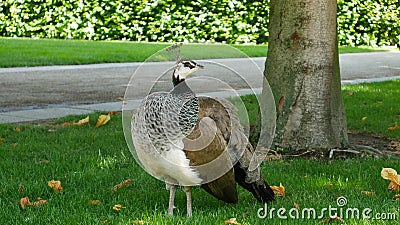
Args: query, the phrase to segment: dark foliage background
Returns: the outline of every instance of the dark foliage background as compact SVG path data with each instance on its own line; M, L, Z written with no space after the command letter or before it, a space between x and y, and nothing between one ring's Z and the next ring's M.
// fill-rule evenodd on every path
M179 1L165 0L70 0L1 0L0 5L0 36L13 37L26 37L72 39L105 40L119 40L177 42L187 41L192 42L198 42L211 41L233 43L268 43L268 26L269 0L200 0L196 1L188 0ZM400 31L400 5L399 0L338 0L338 16L339 40L341 45L399 45Z

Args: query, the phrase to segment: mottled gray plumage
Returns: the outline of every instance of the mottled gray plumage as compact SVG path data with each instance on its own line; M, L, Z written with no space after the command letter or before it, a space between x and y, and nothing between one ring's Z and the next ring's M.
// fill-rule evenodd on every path
M213 196L228 203L237 203L238 199L236 187L236 182L252 193L261 203L273 200L274 196L273 192L263 178L259 168L253 171L247 171L254 151L246 136L238 118L235 107L228 100L205 97L197 98L187 85L185 81L186 76L197 70L200 66L191 60L178 63L173 75L174 89L170 92L159 92L151 94L144 99L132 119L132 136L138 158L147 171L154 176L165 180L167 187L170 191L170 196L168 213L172 216L175 191L175 185L184 186L187 197L187 204L188 216L191 216L191 186L199 185Z
M168 146L171 141L177 140L181 140L188 135L195 127L198 117L198 101L193 92L176 93L172 92L156 92L146 97L142 102L133 118L132 125L132 130L135 135L135 139L139 139L146 140L147 144L152 144L159 151L169 151ZM141 149L145 151L150 149Z

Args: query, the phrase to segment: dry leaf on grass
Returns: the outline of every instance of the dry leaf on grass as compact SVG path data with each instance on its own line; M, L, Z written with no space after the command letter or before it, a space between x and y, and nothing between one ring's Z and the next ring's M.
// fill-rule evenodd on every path
M381 172L382 179L383 178L387 180L390 180L391 182L388 187L389 190L399 191L400 189L400 177L397 173L397 171L391 168L383 168Z
M115 191L116 191L121 188L129 185L132 181L130 179L126 179L128 180L125 180L119 183L119 184L114 186L113 189Z
M298 210L300 211L300 209L299 205L295 202L294 203L294 207Z
M95 127L96 128L100 126L104 125L109 121L111 117L110 118L110 114L106 115L101 115L99 116L96 124Z
M277 186L270 186L276 196L280 196L284 197L285 195L285 188L280 182L280 186L279 187Z
M119 204L116 205L114 205L113 210L118 211L119 211L123 208L127 208Z
M362 195L373 196L375 195L375 192L365 191L361 191L361 193Z
M32 203L30 201L28 196L25 197L20 199L20 208L23 210L25 210L27 207L32 205Z
M16 132L21 132L21 129L18 127L15 128Z
M117 100L119 101L123 101L125 99L122 97L118 97Z
M236 218L232 218L224 222L224 224L230 224L241 225L241 224L237 222Z
M3 138L0 138L0 143L4 141L5 140L7 139Z
M30 201L28 196L25 197L20 199L20 207L23 211L24 210L28 207L31 206L37 207L40 206L48 204L47 203L47 201L39 197L37 201L36 201L32 204Z
M18 189L18 193L21 193L22 189L23 191L24 186L21 184L20 184Z
M78 126L82 126L88 123L89 123L89 116L85 117L85 118L78 121L79 122L74 123L74 125Z
M35 207L45 205L47 204L47 201L39 197L38 200L33 203L34 208Z
M53 189L56 193L58 193L62 192L63 189L60 181L59 181L52 180L48 182L48 186Z
M279 112L281 112L283 108L284 100L285 102L285 97L283 96L279 99L279 103L277 108Z
M388 189L391 190L395 191L396 192L400 191L400 187L396 182L392 181L391 182L388 186Z
M43 159L39 161L39 164L46 164L50 162L49 160Z
M70 126L70 122L65 122L64 121L63 126L66 127Z
M92 200L91 203L92 206L96 206L100 204L102 202L99 200Z
M344 219L341 218L337 216L333 216L335 217L330 217L327 219L321 221L322 223L326 223L331 222L337 220L341 222L341 223L345 223Z
M361 122L365 122L367 118L368 117L362 117Z
M400 194L396 194L395 196L396 200L400 200Z
M389 131L393 131L399 129L400 129L400 127L397 122L395 122L395 126L391 127L388 128Z

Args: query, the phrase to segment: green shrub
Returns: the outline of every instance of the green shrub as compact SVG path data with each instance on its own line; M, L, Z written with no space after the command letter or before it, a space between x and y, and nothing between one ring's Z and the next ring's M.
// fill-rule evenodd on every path
M243 0L183 1L177 3L171 0L152 0L148 1L134 0L117 1L87 0L77 0L65 1L55 0L51 1L35 0L5 0L0 3L0 35L5 36L52 38L65 38L99 40L108 40L123 39L139 41L187 41L191 42L202 41L212 41L233 43L254 42L262 43L267 41L268 0L258 1L249 1L245 4Z
M169 0L86 0L1 0L0 5L0 35L11 37L26 37L97 40L120 40L178 42L201 42L205 41L235 43L266 43L268 39L268 30L269 0L200 0L196 1L190 0L175 1ZM399 44L400 28L400 5L399 0L339 0L338 4L339 40L341 45L392 45Z
M370 45L374 46L379 45L396 45L400 47L400 0L338 0L338 37L340 45L349 45L353 46L366 45Z

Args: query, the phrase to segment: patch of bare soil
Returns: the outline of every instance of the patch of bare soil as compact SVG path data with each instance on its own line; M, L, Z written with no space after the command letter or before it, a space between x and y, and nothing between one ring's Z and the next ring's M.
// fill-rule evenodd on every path
M377 135L371 134L366 134L358 133L350 131L348 134L349 140L350 145L358 145L369 146L378 150L382 151L382 152L395 155L400 156L400 140L393 139Z
M349 147L346 149L334 149L326 151L327 150L300 150L288 152L271 150L265 160L275 160L285 158L320 159L348 158L359 157L386 157L391 156L400 157L400 139L394 139L378 135L373 134L369 134L359 133L353 131L349 131L348 135L349 141Z

